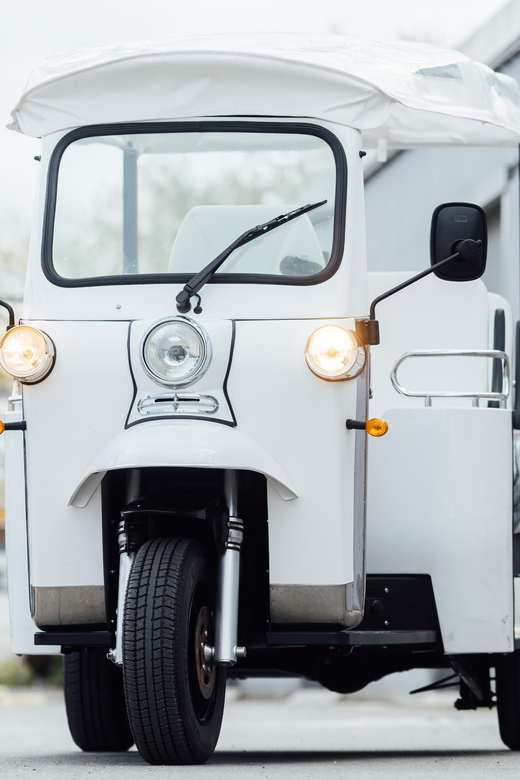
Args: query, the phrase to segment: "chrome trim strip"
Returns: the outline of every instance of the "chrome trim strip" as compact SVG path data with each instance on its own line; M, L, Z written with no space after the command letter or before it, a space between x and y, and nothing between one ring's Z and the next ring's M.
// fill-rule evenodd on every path
M514 583L514 633L515 647L520 647L520 577L514 577L513 581Z
M296 623L310 624L315 623L329 623L347 627L354 625L350 621L351 617L346 608L346 596L349 585L280 585L272 584L270 588L271 612L271 620L273 624Z
M170 392L162 394L148 395L138 401L137 406L138 413L142 415L169 415L173 414L210 415L217 413L219 409L219 405L218 401L214 396L203 394L194 394Z
M106 622L104 586L66 586L64 587L31 587L32 604L34 609L33 618L38 628L49 626L64 625L97 624Z
M348 617L348 625L352 627L358 625L363 620L365 599L365 563L366 529L366 443L367 437L365 431L355 430L354 472L353 541L353 582L347 585L346 598L346 606ZM357 388L356 419L365 421L368 417L368 406L370 371L370 349L367 350L365 370L358 380Z
M414 398L425 398L425 406L431 406L431 398L473 398L473 406L478 407L480 398L500 401L500 407L504 408L510 393L510 367L509 356L505 352L497 350L477 350L465 349L461 350L449 349L439 350L409 351L404 353L395 361L390 374L391 381L395 390L402 395ZM406 359L417 357L453 357L484 357L494 359L500 359L503 363L503 392L469 392L447 391L411 391L403 387L397 380L397 370Z

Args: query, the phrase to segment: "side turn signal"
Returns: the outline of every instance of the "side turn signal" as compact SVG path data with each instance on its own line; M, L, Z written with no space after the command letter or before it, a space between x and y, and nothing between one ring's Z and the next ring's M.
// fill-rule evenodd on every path
M5 430L5 425L1 420L0 423L0 436Z
M373 418L368 420L366 424L366 432L370 435L374 437L381 437L385 435L388 431L389 426L387 422L381 419L377 418Z

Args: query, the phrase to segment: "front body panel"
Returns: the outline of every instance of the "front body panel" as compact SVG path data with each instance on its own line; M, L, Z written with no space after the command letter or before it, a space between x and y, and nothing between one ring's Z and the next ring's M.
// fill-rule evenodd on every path
M151 323L32 322L52 337L58 357L53 371L42 383L22 388L26 421L29 548L33 605L39 625L103 622L103 605L99 589L103 586L101 494L100 481L107 469L148 466L235 468L260 471L268 476L270 575L274 602L280 603L276 588L282 588L289 612L275 608L273 618L278 621L356 623L362 615L363 544L354 552L354 526L356 491L364 491L364 472L355 473L356 433L345 430L345 419L355 416L359 390L364 398L364 377L348 382L326 382L313 375L305 363L304 349L311 332L330 321L259 321L234 323L200 319L200 323L216 345L215 366L189 388L191 393L208 393L220 399L222 412L199 419L171 409L151 417L137 414L136 397L150 392L152 380L145 378L140 365L141 335ZM287 587L318 588L303 600L298 589L288 598ZM208 454L212 445L216 454L200 462L189 455L190 450ZM155 458L147 442L147 430L156 436ZM351 590L347 607L347 584L358 582L357 591ZM363 533L363 516L358 514L358 536ZM334 320L339 324L353 328L353 320ZM78 603L78 616L70 615L73 602ZM93 472L98 475L94 483L84 483ZM227 392L223 394L223 378L227 377ZM56 417L56 399L60 399L58 421ZM231 351L231 332L237 330Z

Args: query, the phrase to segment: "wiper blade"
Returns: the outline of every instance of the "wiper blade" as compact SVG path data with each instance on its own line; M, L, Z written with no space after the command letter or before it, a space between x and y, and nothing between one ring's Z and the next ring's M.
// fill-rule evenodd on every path
M240 236L213 260L209 263L199 272L191 278L176 297L176 305L179 313L188 313L191 308L191 298L197 294L202 287L206 284L234 250L290 221L327 203L327 199L300 207L290 212L278 216L245 232Z

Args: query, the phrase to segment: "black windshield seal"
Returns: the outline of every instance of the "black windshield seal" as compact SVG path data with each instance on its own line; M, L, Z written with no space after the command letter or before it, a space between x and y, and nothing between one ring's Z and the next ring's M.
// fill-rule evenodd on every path
M344 149L337 137L327 129L310 123L301 122L281 123L277 122L219 121L209 120L193 122L166 122L94 125L71 131L58 142L51 156L48 172L42 243L42 267L45 277L55 285L69 288L137 284L185 284L194 275L189 273L137 274L125 274L79 278L68 278L60 276L54 268L52 253L59 169L62 156L69 145L82 138L99 136L150 133L200 132L273 133L304 134L316 136L325 141L331 149L335 160L336 172L333 236L331 256L323 271L304 277L267 274L215 274L208 284L258 284L304 286L319 284L333 276L338 269L342 259L345 239L345 222L347 187L347 163Z

